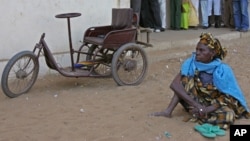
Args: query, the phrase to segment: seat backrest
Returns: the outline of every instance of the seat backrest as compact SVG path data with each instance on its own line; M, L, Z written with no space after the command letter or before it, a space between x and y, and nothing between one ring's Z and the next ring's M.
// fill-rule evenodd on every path
M112 11L112 22L111 27L112 25L112 30L118 30L132 27L133 15L133 9L131 8L113 8Z
M135 12L133 14L133 18L132 25L137 28L139 27L139 13Z

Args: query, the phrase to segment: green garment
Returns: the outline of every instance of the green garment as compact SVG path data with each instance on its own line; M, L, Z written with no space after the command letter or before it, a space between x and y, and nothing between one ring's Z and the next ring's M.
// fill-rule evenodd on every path
M183 3L182 6L181 21L181 28L186 29L188 29L189 25L189 20L188 16L189 18L189 13L190 7L189 3Z
M171 29L177 30L180 29L181 23L181 6L182 0L170 0L170 25Z

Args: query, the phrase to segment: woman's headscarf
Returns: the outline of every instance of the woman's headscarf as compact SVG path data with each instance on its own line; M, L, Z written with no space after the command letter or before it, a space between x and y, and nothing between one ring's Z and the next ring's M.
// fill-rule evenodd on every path
M227 54L227 52L226 48L222 47L219 40L216 37L215 39L211 33L201 33L200 38L200 42L207 45L208 47L216 52L216 56L215 54L214 58L221 58L219 59L223 60Z

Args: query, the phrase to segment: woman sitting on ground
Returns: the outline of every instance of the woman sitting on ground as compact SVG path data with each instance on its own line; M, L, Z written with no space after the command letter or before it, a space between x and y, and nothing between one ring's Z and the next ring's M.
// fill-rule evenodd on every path
M179 102L183 105L184 109L192 114L193 118L194 119L201 123L208 123L212 124L217 125L224 129L228 129L230 124L233 124L236 119L243 117L250 118L249 109L247 103L230 66L222 62L222 60L226 55L226 49L222 47L219 40L215 38L209 33L202 33L199 41L196 48L196 52L182 64L180 73L176 76L170 86L170 88L174 91L174 95L169 105L165 111L160 112L156 112L151 115L158 116L171 117L172 112Z

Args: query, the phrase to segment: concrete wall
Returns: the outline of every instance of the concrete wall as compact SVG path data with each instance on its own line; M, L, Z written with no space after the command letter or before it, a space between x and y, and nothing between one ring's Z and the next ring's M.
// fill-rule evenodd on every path
M78 12L82 14L82 16L71 19L71 27L72 39L74 48L78 48L81 44L80 42L82 39L83 34L86 29L91 26L106 25L111 23L111 8L128 7L130 6L130 0L1 0L0 9L1 16L0 21L1 24L0 29L0 74L2 74L2 71L8 59L9 59L15 54L20 51L27 50L32 50L36 42L39 40L40 36L43 32L46 33L45 39L47 42L53 53L63 53L69 51L68 46L69 46L67 24L67 19L59 19L55 18L55 15L63 13L72 12ZM64 60L68 60L70 59L66 56L62 54L56 56L58 60L65 64ZM45 68L41 67L43 73L47 69ZM43 67L43 62L41 64Z

